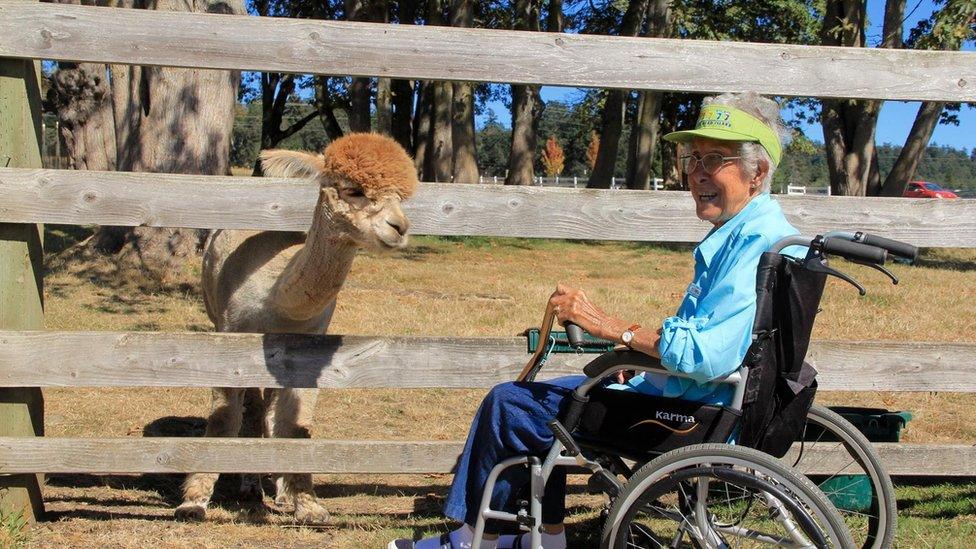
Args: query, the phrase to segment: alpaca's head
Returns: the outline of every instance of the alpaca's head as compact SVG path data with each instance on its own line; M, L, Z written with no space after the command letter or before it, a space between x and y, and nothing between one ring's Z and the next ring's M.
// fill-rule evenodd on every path
M261 152L262 168L266 175L274 177L298 177L314 179L320 184L320 207L316 208L316 215L322 216L332 234L323 236L347 237L362 246L373 249L391 249L406 246L409 222L400 206L401 201L412 196L418 183L413 161L401 146L393 139L378 134L358 133L345 136L331 143L321 155L298 151L270 150Z

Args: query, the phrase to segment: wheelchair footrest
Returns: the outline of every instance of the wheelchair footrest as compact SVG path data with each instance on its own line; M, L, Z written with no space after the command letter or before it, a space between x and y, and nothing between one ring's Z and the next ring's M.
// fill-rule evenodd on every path
M605 493L613 498L618 497L622 489L622 486L619 480L605 469L602 469L590 476L587 483L588 491L592 493Z

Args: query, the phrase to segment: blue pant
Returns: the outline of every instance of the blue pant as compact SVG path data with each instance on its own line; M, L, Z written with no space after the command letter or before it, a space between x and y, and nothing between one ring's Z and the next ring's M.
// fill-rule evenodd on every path
M542 382L508 382L495 386L486 396L474 418L445 506L445 515L474 526L478 518L483 489L491 470L500 462L511 457L527 455L545 456L555 439L546 423L558 416L571 392L587 378L583 376L569 376ZM565 517L566 467L556 467L549 478L543 500L543 522L547 524L562 523ZM512 467L499 477L491 501L491 509L513 511L521 488L527 484L529 478L524 468ZM496 533L499 526L490 520L485 530L490 533Z

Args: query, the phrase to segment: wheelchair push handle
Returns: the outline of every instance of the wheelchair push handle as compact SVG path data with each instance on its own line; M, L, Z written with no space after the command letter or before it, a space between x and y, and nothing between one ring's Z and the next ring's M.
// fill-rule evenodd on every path
M861 236L858 241L865 244L885 249L892 254L914 262L917 258L918 254L918 248L910 244L903 242L865 233L856 233Z
M822 242L821 248L824 252L839 255L845 258L853 261L878 265L884 265L887 258L887 250L883 248L872 245L849 241L841 238L837 238L825 237Z
M581 348L584 342L584 330L576 324L571 322L567 322L564 327L566 332L567 338L571 346L577 349Z

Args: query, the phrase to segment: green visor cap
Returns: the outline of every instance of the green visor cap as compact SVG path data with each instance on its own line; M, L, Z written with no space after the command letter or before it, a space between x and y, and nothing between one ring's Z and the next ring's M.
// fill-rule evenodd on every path
M739 109L725 105L711 104L702 108L695 129L672 132L662 138L668 141L678 143L684 143L689 142L696 138L705 138L723 141L758 142L767 152L774 166L778 166L782 156L782 146L779 138L771 128L759 119Z

